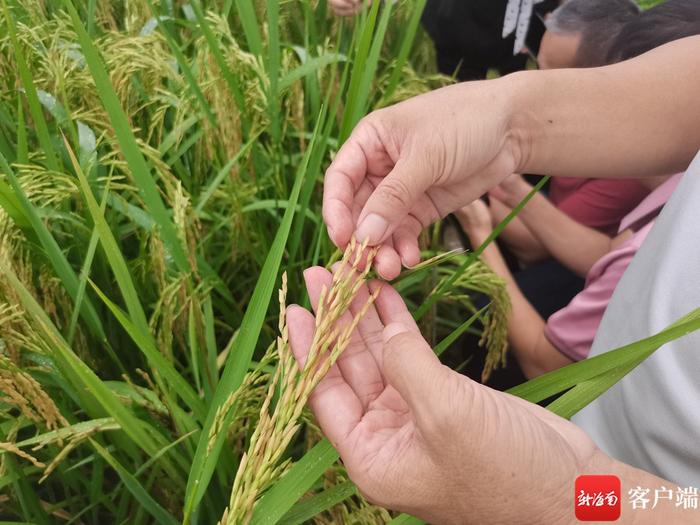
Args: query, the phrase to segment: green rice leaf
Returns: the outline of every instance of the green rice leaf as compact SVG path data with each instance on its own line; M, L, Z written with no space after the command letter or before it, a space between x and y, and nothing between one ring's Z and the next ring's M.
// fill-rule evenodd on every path
M299 66L285 74L280 80L278 89L283 90L288 88L295 82L315 73L329 65L346 61L347 57L344 55L336 53L325 53L323 55L307 59Z
M447 336L434 348L434 352L439 356L448 348L463 334L472 326L474 322L480 318L488 309L491 303L489 303L471 316L452 332Z
M12 169L2 154L0 154L0 167L7 177L17 200L22 209L24 218L30 223L34 232L39 240L47 258L74 303L78 299L79 285L78 279L60 247L40 217L37 208L29 201ZM90 300L86 297L84 302L78 306L81 314L91 332L101 341L105 341L106 337L102 324Z
M243 28L250 52L257 56L262 56L263 52L262 38L258 23L254 5L251 0L235 0L235 2L240 21Z
M416 518L406 514L402 514L390 521L388 525L424 525L425 522Z
M400 80L403 73L403 69L414 43L416 34L427 0L416 0L411 3L412 7L412 13L406 28L398 55L392 65L393 70L387 86L383 94L383 99L388 99L394 92Z
M526 197L516 206L511 211L493 230L486 240L482 244L479 248L470 253L463 264L446 280L422 303L414 314L416 320L421 319L437 301L441 299L445 292L449 290L459 278L462 274L484 250L489 244L495 240L510 222L539 190L547 183L550 177L542 177L537 183Z
M178 525L179 521L176 519L159 504L155 501L134 476L131 475L128 471L107 449L103 447L94 439L90 439L91 444L110 466L115 470L126 487L139 502L142 509L149 513L159 523L165 525Z
M68 345L41 307L10 268L0 261L0 271L14 289L23 307L50 345L51 355L64 378L74 387L84 409L93 419L110 416L118 423L132 442L148 454L153 455L164 445L162 437L144 422L135 417L84 362L79 359ZM164 459L163 464L167 472L176 479L180 477L178 472ZM133 445L122 443L123 449L134 451Z
M301 525L316 516L357 493L357 488L351 481L346 481L323 491L317 494L312 497L297 504L287 513L283 517L278 523L281 525Z
M510 389L509 393L535 403L574 387L579 384L594 379L602 374L611 373L617 374L629 366L636 366L663 345L700 328L700 308L685 316L680 320L659 333L647 338L581 361L553 371Z
M164 37L169 46L188 85L198 103L213 129L217 128L216 118L200 87L184 54L180 48L164 22L164 17L159 15L156 11L151 0L145 0Z
M258 139L259 133L258 133L242 146L239 150L218 172L209 183L203 192L201 193L195 209L196 213L201 213L209 200L231 170L249 150L255 141Z
M242 322L232 350L229 354L220 380L217 386L199 442L188 480L184 511L184 521L187 522L195 508L200 502L209 483L223 445L225 432L221 432L215 437L213 447L209 446L210 432L219 408L231 394L238 389L249 367L267 311L278 275L282 258L294 215L294 211L306 173L309 157L318 130L318 126L302 163L299 168L289 200L289 204L267 256ZM230 411L221 428L227 428L233 415Z
M95 291L139 348L147 359L153 370L157 371L158 375L162 375L177 395L181 397L199 419L203 420L205 409L203 402L182 375L177 372L173 365L157 348L151 336L139 330L136 326L121 310L118 306L105 296L103 292L92 283Z
M189 273L191 270L188 258L179 238L175 227L162 200L151 169L140 150L128 119L120 103L98 51L85 29L71 0L62 0L69 13L88 67L92 75L104 107L108 114L123 153L135 182L152 217L158 225L165 244L180 271Z
M246 137L250 126L248 115L246 111L244 94L236 76L232 72L217 41L213 31L205 17L198 0L194 0L191 5L197 21L218 66L239 109L242 121L242 128L244 137Z
M324 439L307 452L263 497L256 506L250 525L272 525L278 522L311 487L338 459L338 454L329 441Z
M49 168L55 171L61 171L57 155L54 148L46 121L44 117L36 87L21 46L17 38L15 21L5 0L2 0L7 29L14 52L22 82L36 130L39 141L46 157L46 161Z

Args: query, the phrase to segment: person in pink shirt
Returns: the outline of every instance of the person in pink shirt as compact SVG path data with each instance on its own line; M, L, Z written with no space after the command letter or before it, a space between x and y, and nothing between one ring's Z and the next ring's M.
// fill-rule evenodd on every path
M604 1L600 0L568 0L546 17L545 23L546 29L538 56L539 69L577 68L599 66L608 63L609 48L617 34L629 23L639 17L639 7L631 0ZM611 236L617 232L621 219L635 207L648 194L648 190L635 179L605 179L552 177L547 194L553 204L577 222ZM551 255L547 250L516 217L501 234L501 240L512 254L525 266L549 259ZM510 213L512 208L498 199L491 199L490 206L493 224L498 224Z
M575 273L586 276L584 289L574 297L567 306L553 314L545 321L522 294L495 243L491 243L482 254L482 259L506 281L512 305L508 321L509 340L513 351L526 377L534 377L587 357L604 312L618 282L648 233L656 217L680 180L680 175L645 180L644 184L651 193L623 219L615 236L609 236L576 222L538 193L522 210L519 217L541 244L547 248L561 263ZM482 244L492 231L490 214L487 206L481 199L455 213L474 247ZM518 202L533 189L521 176L512 176L494 192L507 202Z

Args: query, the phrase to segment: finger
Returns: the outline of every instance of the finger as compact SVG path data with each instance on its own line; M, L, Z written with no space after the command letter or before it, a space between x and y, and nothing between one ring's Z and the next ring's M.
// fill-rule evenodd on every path
M363 339L360 331L356 328L352 334L348 346L338 359L337 365L344 379L354 392L364 408L382 392L384 384L378 364ZM313 308L317 309L321 291L324 286L329 289L331 285L332 277L328 270L318 267L305 270L304 275ZM341 329L350 325L353 321L353 314L360 311L369 297L369 292L366 286L361 286L361 293L352 302L349 308L339 319L336 326ZM379 323L379 319L375 312L375 318L365 318L359 323L366 325L374 320L377 324L373 327L375 331L381 331L382 327Z
M323 432L342 455L346 450L346 439L362 418L363 412L362 405L352 389L345 381L337 366L333 366L329 372L319 383L309 398L309 404L316 417ZM294 305L287 308L287 321L289 332L289 340L292 351L301 367L306 360L313 340L315 325L313 314L302 308Z
M387 280L391 280L399 276L401 269L401 260L399 255L395 249L391 238L388 238L385 242L379 249L373 263L375 268L381 277Z
M420 331L406 305L403 299L400 295L391 285L377 281L373 281L369 283L369 289L370 293L374 293L377 288L381 286L381 290L375 302L376 311L384 327L397 322L420 336ZM377 362L382 373L384 373L383 354L383 337L382 342L379 352L374 353Z
M364 206L360 216L356 234L358 241L363 242L368 239L369 245L377 245L386 239L398 226L424 193L430 183L424 172L418 169L413 161L405 160L399 160L389 174L383 178Z
M375 302L376 311L379 316L381 323L385 326L395 323L399 323L415 333L420 334L420 331L413 317L409 311L402 297L391 285L377 281L373 281L369 283L369 291L373 294L378 286L383 287Z
M352 0L335 0L331 2L331 4L333 9L336 14L342 16L347 16L354 13L356 7L356 3Z
M415 266L420 262L420 250L418 244L418 237L422 229L420 222L410 213L401 225L395 231L393 235L393 240L394 246L400 257L403 265L408 268Z
M356 198L356 194L369 174L382 176L389 172L393 166L374 127L363 120L356 127L349 138L340 149L325 174L324 182L323 208L322 213L331 239L336 246L343 247L348 243L355 228L352 213Z
M425 340L420 334L401 323L392 323L385 327L383 334L384 343L383 352L383 370L386 381L397 390L412 409L418 420L427 420L436 408L434 404L438 401L439 387L445 380L444 375L447 369L442 366L439 360Z
M357 329L369 351L373 356L377 365L381 373L381 356L383 343L382 334L384 326L377 310L376 301L367 311L365 315L358 324ZM379 288L383 288L383 282L378 280L374 280L369 282L366 287L362 287L358 292L357 300L351 304L350 310L354 317L358 311L358 307L364 305L371 294L375 293ZM380 290L379 295L382 295Z

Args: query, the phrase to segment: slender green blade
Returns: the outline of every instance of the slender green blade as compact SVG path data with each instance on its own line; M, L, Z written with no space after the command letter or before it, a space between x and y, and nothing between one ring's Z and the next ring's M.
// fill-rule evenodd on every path
M201 420L205 412L205 407L202 401L183 376L178 373L171 362L166 359L158 350L151 336L140 331L116 304L111 301L100 289L93 285L95 291L146 357L153 370L164 377L173 389Z
M275 143L279 143L280 133L280 116L279 97L278 86L279 88L280 64L281 58L279 36L279 0L267 0L268 30L268 49L267 72L269 83L268 91L267 95L268 99L268 113L271 123L270 127L271 131L272 139Z
M538 402L598 376L633 363L638 364L663 345L688 334L700 328L700 308L692 312L666 329L650 337L575 363L563 368L553 371L510 389L507 392L532 402Z
M308 59L299 66L285 74L279 81L279 87L280 91L288 88L295 82L304 78L309 75L313 74L326 67L333 64L346 61L348 58L344 55L336 53L326 53L322 55Z
M36 207L29 201L12 169L4 157L0 152L0 167L5 173L9 181L15 196L21 207L26 220L30 223L34 232L39 240L47 258L72 300L77 301L79 288L79 280L58 244L40 217ZM89 298L85 298L84 302L79 306L81 314L91 332L101 341L105 341L106 337L102 324Z
M355 117L358 113L356 107L360 105L360 94L359 90L364 74L364 69L366 65L367 57L370 51L371 42L380 2L374 2L364 23L353 59L352 72L350 78L350 83L346 98L346 105L341 126L339 139L341 143L347 139L356 123Z
M226 432L219 432L215 437L210 434L219 407L223 404L230 394L239 388L248 369L256 346L278 275L284 251L290 231L296 205L305 176L310 154L316 141L318 130L317 126L309 148L298 171L286 211L269 251L242 322L232 350L228 356L224 370L216 389L198 445L188 480L184 509L184 519L186 523L204 495L219 457ZM221 428L227 428L233 414L229 413Z
M127 307L131 320L144 335L150 333L147 319L127 265L119 246L110 229L105 219L101 209L94 196L87 180L66 139L66 146L79 182L81 191L98 234L99 238Z
M550 177L542 177L525 198L496 226L488 237L477 250L473 251L461 266L446 280L436 289L434 293L425 300L414 314L415 319L417 320L423 317L437 301L441 299L445 292L450 289L462 274L484 250L489 244L495 240L510 222L539 190L544 186Z
M400 50L395 60L392 64L393 70L389 81L387 87L382 95L385 99L392 96L400 80L403 73L403 68L414 43L415 37L425 5L428 0L416 0L410 4L413 11L409 20L401 45Z
M393 6L393 2L386 2L383 6L382 12L369 53L365 61L360 67L361 75L351 117L352 127L365 115L368 109L370 94L372 93L371 84L376 75L381 51L392 11Z
M434 352L439 356L448 348L467 330L471 327L476 320L480 318L483 313L485 313L490 305L490 303L485 306L476 312L447 336L434 348Z
M86 364L76 356L41 307L11 269L0 261L0 270L15 291L25 310L31 317L46 339L55 361L67 381L73 385L81 398L81 403L92 418L112 416L134 443L150 455L156 454L162 446L162 438L154 429L147 430L148 425L135 417ZM176 472L165 463L170 475L177 476Z
M231 70L217 41L213 31L204 15L199 1L196 0L191 3L196 19L213 55L217 65L221 72L238 107L242 121L242 128L244 137L247 137L249 126L249 118L246 109L246 105L242 89L237 78Z
M390 521L388 525L424 525L425 522L416 518L406 514L403 514Z
M156 20L160 29L168 44L189 87L204 113L212 128L216 129L217 125L216 118L199 85L185 56L172 35L163 21L161 16L157 13L152 1L146 0L152 15Z
M96 84L98 93L109 118L134 180L152 217L158 225L164 242L180 271L191 272L189 260L178 236L177 231L170 217L162 199L151 169L140 150L128 119L122 107L97 49L85 29L71 0L62 0L69 13L88 67Z
M267 492L256 506L250 525L272 525L278 522L310 488L328 468L332 466L338 458L338 454L329 441L325 439L316 445L309 451Z
M357 488L351 481L346 481L323 491L304 501L297 504L287 513L283 517L278 523L281 525L300 525L311 519L315 516L323 512L357 493Z
M548 405L547 409L564 418L569 419L579 411L612 387L626 375L634 369L640 363L632 362L630 364L607 371L596 378L582 382Z
M155 518L158 523L165 525L178 525L179 521L163 508L146 490L142 485L107 449L103 447L94 439L90 439L91 444L110 466L115 470L126 487L141 505L141 508Z
M30 220L23 210L22 205L10 187L5 182L0 179L0 205L15 223L19 227L23 229L28 229L32 226Z
M237 0L235 1L241 24L243 28L246 39L248 43L249 50L256 56L262 56L263 50L262 38L258 23L254 5L251 0Z
M242 146L239 150L218 172L200 195L198 202L195 208L196 213L201 213L209 200L223 181L230 171L241 159L248 151L260 134L258 133Z
M17 38L15 21L5 0L3 0L3 8L5 16L8 33L15 54L20 76L27 98L39 141L46 157L46 161L49 168L55 171L60 171L60 167L45 118L43 113L31 72L28 66L21 46Z

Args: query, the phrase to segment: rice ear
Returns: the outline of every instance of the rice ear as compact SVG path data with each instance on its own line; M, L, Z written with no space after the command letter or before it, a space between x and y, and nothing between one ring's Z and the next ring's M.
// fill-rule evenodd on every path
M296 365L289 342L286 314L287 275L283 274L279 298L280 305L279 330L276 347L277 369L268 386L268 392L260 410L259 421L251 439L249 447L242 459L234 481L229 504L219 521L220 525L230 525L250 522L258 498L287 470L288 462L280 463L280 459L300 427L300 420L304 408L313 390L327 373L350 343L351 336L357 325L380 293L380 287L371 295L349 324L341 329L337 324L341 317L348 309L361 287L366 281L378 249L357 243L353 238L346 249L342 259L335 271L330 288L323 290L318 304L314 337L303 370ZM278 386L280 390L276 405L271 409L273 398Z

